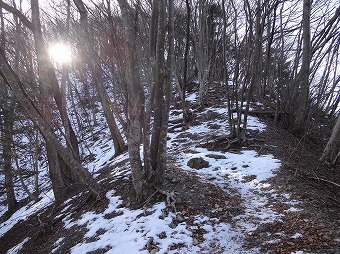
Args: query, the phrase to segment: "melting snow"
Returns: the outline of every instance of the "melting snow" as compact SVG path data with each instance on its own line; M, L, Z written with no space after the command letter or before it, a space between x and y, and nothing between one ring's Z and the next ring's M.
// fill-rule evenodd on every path
M69 251L74 254L91 252L100 249L104 250L108 253L150 253L146 248L148 242L158 249L158 253L211 253L221 251L225 253L259 253L259 249L247 249L243 248L244 234L251 234L262 224L270 223L281 220L284 216L271 209L268 205L269 199L277 199L284 198L291 207L284 212L292 212L299 211L294 206L299 202L290 200L290 196L279 197L270 185L267 180L275 175L281 164L279 160L270 155L260 155L254 150L242 150L238 153L209 151L204 148L194 147L198 143L188 138L177 137L184 132L169 133L168 145L170 154L177 156L177 161L183 169L197 172L202 178L207 179L227 192L232 188L238 191L243 201L245 213L235 217L233 225L220 222L218 218L209 218L205 216L194 216L194 225L189 225L185 221L175 226L172 222L177 213L165 212L165 202L156 204L152 207L145 210L141 209L133 210L120 206L122 202L121 198L112 190L105 194L110 202L104 213L87 212L75 221L71 213L63 219L65 230L75 227L84 227L86 231L83 241L75 244ZM29 216L40 211L55 200L51 191L36 204L31 203L17 211L9 220L0 224L0 237L21 220L25 220ZM88 168L93 172L110 163L114 152L112 141L107 141L107 137L104 136L93 142L92 153L96 156L93 162L88 164ZM206 122L190 128L186 133L197 135L201 137L208 134L227 134L227 121L215 119L209 123L219 124L221 128L213 131ZM199 170L190 169L186 164L193 157L200 157L209 162L209 167ZM254 117L249 117L249 130L264 131L266 126ZM193 230L201 227L205 230L203 242L199 242L195 237ZM204 114L209 110L221 114L226 114L226 108L210 108L200 114ZM57 252L64 239L61 237L55 242L53 252ZM124 154L114 159L114 162L126 160L128 155ZM117 169L116 174L129 175L129 171ZM170 116L171 120L179 119L183 116L177 113ZM196 101L197 93L189 96L188 101ZM22 242L14 248L19 251L27 238ZM295 238L303 237L299 232L290 237ZM296 251L295 254L301 254L304 252ZM7 253L16 253L14 249ZM177 249L170 248L177 244ZM184 148L189 152L183 154ZM181 142L174 141L181 138Z
M25 220L30 216L36 213L54 202L54 196L52 190L47 193L42 195L41 194L42 198L37 203L31 202L27 205L18 210L6 221L0 224L0 238L17 223Z
M19 253L24 244L31 238L28 237L26 238L20 243L9 250L8 251L7 253L11 254L15 254Z

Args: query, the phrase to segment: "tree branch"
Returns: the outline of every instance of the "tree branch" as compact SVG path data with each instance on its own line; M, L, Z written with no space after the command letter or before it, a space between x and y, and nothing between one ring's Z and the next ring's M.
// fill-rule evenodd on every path
M340 185L332 181L325 179L317 177L310 177L308 178L312 179L325 182L329 183L335 186L340 188Z
M21 12L17 9L5 3L1 0L0 1L0 8L2 8L18 17L23 24L32 31L34 31L34 27L31 21Z

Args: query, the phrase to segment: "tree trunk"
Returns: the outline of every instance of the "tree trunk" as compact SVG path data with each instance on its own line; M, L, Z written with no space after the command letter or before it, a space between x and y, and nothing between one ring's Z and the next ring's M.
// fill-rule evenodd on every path
M104 116L107 122L114 145L115 151L115 156L117 156L123 153L126 149L125 143L121 133L120 133L119 129L115 120L113 111L111 107L112 103L110 99L108 94L99 78L99 75L96 73L94 73L94 84L98 93L103 109Z
M118 0L125 29L125 34L127 43L126 50L128 70L128 76L125 78L129 81L128 88L128 110L127 114L128 120L128 133L127 137L128 143L129 158L131 167L132 178L138 201L142 202L147 198L153 187L147 180L145 172L143 170L142 162L140 154L140 145L142 138L142 131L143 125L141 120L142 118L142 113L145 107L145 99L144 92L140 77L137 53L135 24L137 16L135 16L126 0Z
M43 39L41 27L38 0L31 0L32 19L32 23L34 28L33 33L38 65L39 83L39 88L41 92L40 96L39 101L43 103L41 106L42 111L41 112L44 119L49 126L48 126L52 131L52 121L51 114L50 110L52 102L50 94L52 90L54 80L51 79L56 77L52 77L52 65L49 60L46 47ZM46 141L46 148L50 178L52 183L52 186L56 202L58 203L63 201L66 196L66 183L63 178L59 161L58 155L53 148L50 143ZM64 110L61 110L62 119L64 119L65 114Z
M126 147L121 133L120 132L115 120L113 111L111 107L112 103L108 94L100 78L102 74L100 73L101 69L96 65L96 60L98 57L94 54L95 50L92 43L88 38L88 31L89 33L88 24L87 11L82 1L83 0L73 0L80 14L80 17L82 29L82 34L84 45L84 49L83 54L89 65L92 73L92 78L99 97L101 103L103 108L104 115L108 125L114 145L115 149L115 156L119 155L126 150Z
M334 127L330 138L326 146L320 159L322 161L331 163L333 160L334 162L335 157L338 152L337 149L337 145L339 141L340 137L340 116L339 116Z
M5 184L7 200L8 212L11 214L16 211L17 205L17 201L15 195L13 183L12 157L12 146L13 136L14 112L12 108L7 108L9 109L4 109L3 116L3 135L2 139L4 167L5 180Z
M14 104L15 104L13 96L8 96L8 91L5 87L3 91L0 90L3 94L1 99L3 100L3 106L2 108L3 118L0 134L0 141L2 144L3 163L3 167L5 178L6 200L7 201L8 213L11 214L16 211L17 207L17 201L15 195L13 183L12 158L13 131L14 119ZM5 48L5 40L6 42L5 33L5 26L3 12L2 8L0 7L1 33L0 43L1 47Z
M234 136L235 133L233 121L232 102L232 98L229 83L229 77L227 63L227 37L226 33L227 25L227 17L225 8L225 0L222 0L222 5L223 25L223 34L222 32L223 40L223 79L226 85L227 101L227 107L228 121L229 133L231 137ZM236 22L236 19L233 21Z
M166 20L166 1L163 2L164 7L160 11L159 34L158 47L163 47L158 49L158 67L162 69L158 69L158 81L157 85L161 87L160 93L155 99L155 104L160 106L161 114L157 115L161 118L158 121L158 132L152 133L159 136L151 141L157 142L157 144L151 142L151 149L153 145L157 146L157 153L151 153L151 156L157 156L155 157L151 157L151 161L155 171L154 180L153 184L158 187L162 185L164 178L167 160L166 156L167 146L167 135L169 114L171 98L172 78L173 70L172 72L173 62L174 46L173 37L174 39L173 30L174 25L173 22L173 0L168 0L168 20L169 24L168 39L168 52L167 61L165 65L165 50L166 28L166 23L161 20ZM154 119L156 121L156 113Z
M204 98L206 95L208 89L207 86L207 77L209 68L208 67L209 63L208 58L208 47L211 45L207 45L207 41L206 37L208 36L207 33L206 21L207 17L207 0L200 0L198 10L199 13L198 18L199 26L197 46L197 56L198 54L197 61L198 76L199 86L199 104L202 106L204 102Z
M261 86L260 82L261 80L261 73L262 71L261 66L262 60L262 56L263 26L261 21L262 13L261 7L262 8L260 0L258 0L257 3L255 22L255 35L253 39L251 34L250 37L250 44L254 38L255 43L251 59L252 57L251 77L247 97L246 96L247 101L246 108L244 114L243 127L243 131L240 132L242 139L245 135L244 132L246 131L248 123L248 115L252 96L254 91L257 91L258 94L260 94Z
M168 50L167 61L165 69L166 73L165 74L163 98L163 113L161 127L159 142L159 148L155 182L156 186L162 184L164 180L167 161L167 142L168 126L170 110L173 80L173 74L174 52L174 0L168 0L168 36Z
M189 0L186 0L187 19L186 20L186 32L185 47L184 58L183 83L181 88L182 92L182 98L181 96L183 113L184 122L187 123L189 120L189 111L186 104L186 93L188 82L188 70L189 56L190 36L190 28L191 12L191 8Z
M60 90L57 78L55 72L54 68L50 60L47 48L43 38L41 27L38 0L31 0L32 18L32 29L34 36L34 40L37 58L38 66L39 79L41 87L42 93L49 98L51 93L55 101L63 123L65 129L66 137L66 142L71 151L75 157L79 160L79 152L78 141L67 114L66 101L65 97L63 99L63 94Z
M160 136L162 124L162 119L164 114L162 105L164 105L163 97L165 86L165 60L164 55L165 49L166 15L165 17L166 9L166 0L162 0L159 5L158 31L157 41L156 48L156 64L153 69L154 75L152 75L156 78L155 82L154 113L154 121L153 123L152 134L150 152L151 165L153 173L153 181L157 175L157 166L159 150L160 140Z
M305 130L305 125L307 117L309 102L309 77L310 71L311 49L310 21L311 9L311 0L303 0L303 44L302 63L301 68L297 77L297 83L299 87L299 93L296 112L291 128L292 132L297 135L302 135Z

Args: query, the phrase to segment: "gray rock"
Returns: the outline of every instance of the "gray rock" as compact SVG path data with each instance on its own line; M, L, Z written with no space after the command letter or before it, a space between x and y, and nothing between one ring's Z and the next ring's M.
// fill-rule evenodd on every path
M197 169L208 168L209 166L209 162L205 161L203 158L199 157L200 158L193 158L188 161L187 166L188 166L192 168Z
M177 214L176 217L177 221L180 223L185 221L185 219L183 215L179 214Z
M213 154L207 154L206 156L210 158L213 158L218 160L219 159L227 159L227 157L223 155Z

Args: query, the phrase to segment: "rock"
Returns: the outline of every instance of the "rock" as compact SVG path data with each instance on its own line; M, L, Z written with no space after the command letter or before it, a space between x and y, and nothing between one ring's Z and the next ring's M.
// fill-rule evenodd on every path
M173 229L177 227L172 221L169 225L169 227Z
M172 183L176 183L180 182L180 179L175 177L171 180Z
M149 237L148 242L147 240L146 248L147 250L151 250L152 248L154 238L153 237Z
M164 231L159 234L158 235L159 238L161 239L165 239L167 236L165 231Z
M180 223L185 221L185 219L183 215L179 214L177 214L176 217L177 221Z
M187 166L191 167L192 168L197 169L208 168L209 166L209 162L205 161L203 158L199 157L197 158L193 158L188 161Z
M214 154L207 154L206 156L210 158L219 159L227 159L226 156L222 155Z
M158 252L160 250L157 248L153 249L150 251L150 254L154 254Z

